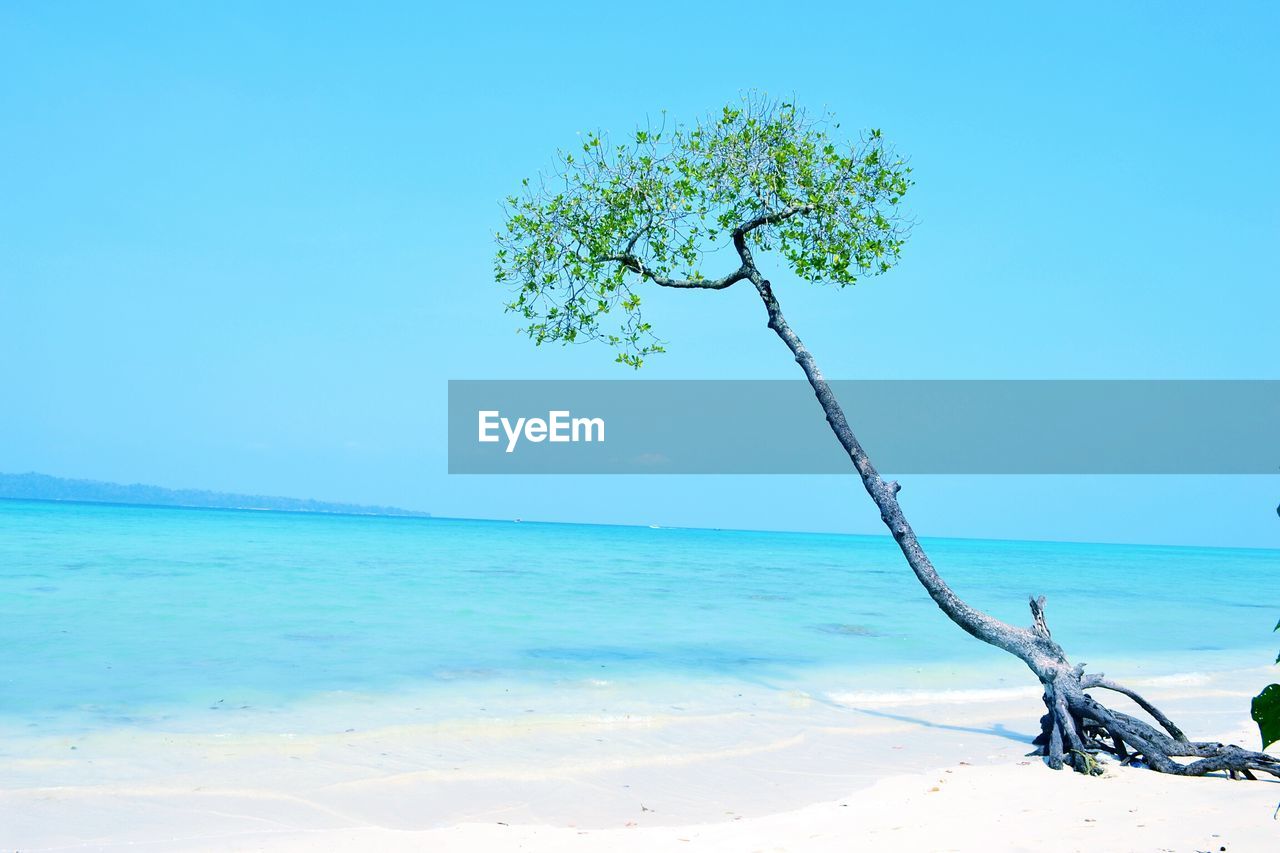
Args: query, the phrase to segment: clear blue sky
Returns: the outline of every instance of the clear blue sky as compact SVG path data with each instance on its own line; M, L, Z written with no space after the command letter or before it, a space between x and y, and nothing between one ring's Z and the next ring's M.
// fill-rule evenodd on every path
M660 110L691 117L753 86L836 111L849 128L878 126L912 159L918 184L908 199L918 223L900 269L852 290L803 289L775 275L790 318L832 376L843 378L1276 378L1280 170L1277 166L1280 6L1273 3L935 4L559 4L429 8L428 4L152 3L4 3L0 20L0 470L402 505L450 515L876 532L879 518L851 478L450 478L444 473L445 380L452 378L589 378L626 376L603 349L532 349L502 310L489 264L501 197L587 128L623 131ZM1280 478L916 478L905 482L905 505L922 534L1280 545ZM786 378L799 375L750 292L652 294L652 320L671 346L643 372L650 378Z

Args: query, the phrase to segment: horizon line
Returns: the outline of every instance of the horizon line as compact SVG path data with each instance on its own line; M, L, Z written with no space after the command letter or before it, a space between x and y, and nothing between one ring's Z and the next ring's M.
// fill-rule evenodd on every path
M688 532L737 533L755 533L794 536L829 536L865 539L893 539L888 533L860 533L837 531L659 525L642 523L565 521L560 520L437 515L426 511L411 510L408 514L245 507L224 507L50 498L0 497L0 501L18 503L63 504L191 511L236 512L309 516L333 516L369 519L374 518L408 522L458 521L503 524L526 524L637 529L672 530ZM1280 547L1159 543L1155 542L1127 542L1061 539L1002 538L986 536L921 535L920 540L1070 545L1273 552L1280 552Z

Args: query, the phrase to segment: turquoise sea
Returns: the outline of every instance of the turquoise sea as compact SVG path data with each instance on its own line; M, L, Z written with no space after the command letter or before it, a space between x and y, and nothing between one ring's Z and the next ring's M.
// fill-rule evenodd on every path
M323 696L376 697L410 691L438 698L441 708L463 697L515 691L535 693L588 682L735 685L822 693L856 686L919 687L974 668L1018 674L1017 663L962 634L936 610L886 537L320 515L0 500L0 726L45 731L229 719L228 709L285 708ZM1050 625L1073 658L1104 669L1140 660L1147 673L1268 664L1274 657L1275 587L1280 551L941 539L925 541L942 574L970 601L1010 621L1027 622L1026 595L1048 595Z

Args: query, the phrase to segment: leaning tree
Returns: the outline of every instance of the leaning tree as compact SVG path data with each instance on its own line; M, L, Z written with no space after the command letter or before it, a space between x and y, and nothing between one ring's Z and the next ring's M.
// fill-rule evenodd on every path
M1169 718L1135 691L1072 663L1048 630L1043 597L1030 599L1032 625L1022 628L997 619L964 602L938 574L902 511L897 482L883 480L860 443L814 358L784 317L773 288L757 264L756 254L775 252L800 281L844 286L887 271L898 259L909 228L898 208L912 182L909 168L874 129L854 141L842 141L832 116L813 117L794 105L750 93L739 102L690 125L647 127L615 145L604 134L587 134L578 150L559 153L556 167L508 198L505 227L497 236L496 279L510 287L508 309L524 317L526 333L538 344L601 341L613 346L618 361L636 368L663 346L641 314L641 289L651 286L690 290L724 290L740 284L758 292L771 328L790 351L810 383L832 429L916 577L946 616L970 635L1019 657L1043 684L1046 709L1035 744L1050 766L1097 774L1100 751L1167 773L1195 776L1217 771L1253 778L1256 770L1280 777L1280 759L1233 745L1190 740ZM1125 695L1151 717L1153 724L1101 704L1088 690L1103 689ZM704 265L726 256L732 259L714 278L703 271Z

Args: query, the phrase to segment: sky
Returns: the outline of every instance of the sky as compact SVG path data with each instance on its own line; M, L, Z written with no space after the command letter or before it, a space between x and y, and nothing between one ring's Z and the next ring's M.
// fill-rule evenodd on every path
M453 4L110 3L0 5L0 470L402 506L450 516L878 533L879 517L853 477L465 477L446 474L446 380L485 378L799 378L751 291L646 293L648 317L669 347L636 377L601 347L533 348L507 314L490 265L502 198L590 129L624 133L660 113L689 120L754 88L834 111L848 128L878 127L911 161L917 183L906 200L916 224L899 268L848 290L803 285L770 271L791 322L832 378L1275 378L1280 170L1277 166L1280 7L1273 3L925 4ZM903 505L922 535L1280 547L1280 477L918 477L904 480Z

